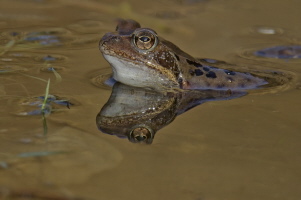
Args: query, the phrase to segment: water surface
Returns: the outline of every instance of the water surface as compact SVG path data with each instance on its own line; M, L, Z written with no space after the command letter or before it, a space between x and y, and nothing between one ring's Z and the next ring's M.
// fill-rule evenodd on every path
M184 0L152 1L147 2L135 1L76 1L60 0L56 1L40 0L21 1L17 0L2 0L0 6L0 199L146 199L180 199L203 200L228 199L235 200L278 200L282 199L299 200L301 195L300 187L301 181L300 132L301 128L300 79L301 74L300 59L280 59L253 55L255 51L276 46L299 45L301 29L298 25L301 3L294 0L284 1L274 0L258 1L217 0L197 1ZM106 32L113 31L116 25L115 21L119 17L137 19L143 26L155 29L161 36L175 43L185 51L197 57L218 59L235 64L242 69L271 73L277 71L282 72L284 77L282 84L273 87L252 91L246 96L224 101L213 101L204 103L176 117L172 123L158 131L151 145L134 144L125 139L101 133L98 129L95 120L98 113L110 97L112 88L102 82L110 77L111 69L98 50L98 41ZM38 110L45 92L48 78L50 81L50 94L55 96L55 100L48 102L51 110L46 119L48 129L46 135L41 114L31 115L32 111ZM53 73L53 68L59 74L60 78Z

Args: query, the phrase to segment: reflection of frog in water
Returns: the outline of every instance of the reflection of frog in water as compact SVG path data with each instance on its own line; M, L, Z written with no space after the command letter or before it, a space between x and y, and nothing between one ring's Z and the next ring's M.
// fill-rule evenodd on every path
M96 118L96 122L98 127L102 132L114 135L123 138L127 137L132 142L136 143L143 142L148 144L152 143L155 133L160 129L172 122L176 116L206 101L221 100L229 99L239 97L246 93L240 92L231 92L223 90L184 90L180 92L168 92L162 93L158 91L128 86L120 83L116 83L113 88L113 91L110 98L100 111Z
M218 63L213 63L209 60L202 60L196 59L181 50L176 46L170 42L158 36L154 30L147 28L140 28L140 24L132 20L120 20L115 32L105 34L101 40L99 48L107 61L112 65L113 71L113 78L119 82L136 87L143 87L159 89L170 88L193 89L235 90L248 89L252 89L268 83L264 80L248 73L238 72L218 68Z

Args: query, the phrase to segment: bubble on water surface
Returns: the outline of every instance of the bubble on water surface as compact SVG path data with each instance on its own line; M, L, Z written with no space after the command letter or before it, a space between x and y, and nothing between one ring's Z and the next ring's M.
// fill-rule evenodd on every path
M283 34L284 30L281 28L274 27L264 26L254 26L256 27L252 27L249 31L254 34L271 35L278 35Z

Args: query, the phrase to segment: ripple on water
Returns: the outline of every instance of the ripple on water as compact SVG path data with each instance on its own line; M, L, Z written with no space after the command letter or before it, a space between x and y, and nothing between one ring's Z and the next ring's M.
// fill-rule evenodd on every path
M276 46L262 49L254 52L255 57L256 56L268 58L287 59L297 59L301 58L301 46L297 45L285 45L281 46Z
M17 50L45 48L64 47L75 49L80 48L89 48L91 43L95 48L95 44L99 42L99 33L101 30L102 24L98 21L86 20L84 21L80 21L76 23L70 25L65 28L39 28L27 28L30 30L11 30L0 32L0 54L7 51L11 49ZM90 33L88 35L82 33Z
M53 69L57 71L62 71L66 70L66 68L60 65L66 61L68 57L64 56L55 54L44 54L32 52L10 52L1 56L0 61L0 69L2 72L7 72L22 71L24 72L29 70L30 69L39 68L43 72L53 72Z
M296 83L296 76L294 73L286 71L272 70L262 70L260 71L256 71L252 72L252 74L265 79L268 83L268 84L263 86L259 89L255 90L251 90L250 93L262 93L260 94L269 93L274 93L286 90L292 88Z
M102 32L102 27L104 27L104 26L103 22L95 20L81 20L77 22L69 25L67 27L69 30L74 31L80 33L93 33L100 34L98 33Z
M106 68L106 69L99 70L95 72L96 71L89 73L91 74L90 77L91 83L95 86L104 89L109 89L114 85L116 81L112 78L112 72L110 68Z
M263 48L262 49L254 48L245 49L241 50L238 52L238 56L247 59L251 60L258 61L262 60L272 62L282 62L280 61L288 62L292 62L296 63L301 62L301 46L295 45L275 45L275 46Z
M2 39L1 38L0 44L5 45L9 44L12 41L14 41L13 47L16 48L39 48L55 46L62 46L67 44L74 40L74 37L71 32L66 29L62 28L46 28L38 30L33 30L19 31L13 30L1 33Z
M236 71L246 72L258 77L265 79L269 83L259 88L247 91L250 93L273 93L285 90L291 88L295 84L296 80L294 73L282 70L262 70L262 68L255 69L251 69L247 67L239 66L232 65L221 61L217 61L212 59L205 59L211 62L220 63L224 66L229 66L225 68ZM116 82L112 77L112 73L110 69L99 70L96 72L91 72L90 80L93 85L103 89L110 89Z
M239 56L244 58L256 60L261 59L269 59L270 62L274 59L289 61L298 62L298 59L301 58L301 46L297 44L295 39L290 35L289 31L279 28L264 26L255 26L248 30L249 34L255 35L257 40L264 40L259 45L261 46L248 49L241 50L238 54ZM264 48L263 43L267 44ZM252 45L257 44L253 42Z

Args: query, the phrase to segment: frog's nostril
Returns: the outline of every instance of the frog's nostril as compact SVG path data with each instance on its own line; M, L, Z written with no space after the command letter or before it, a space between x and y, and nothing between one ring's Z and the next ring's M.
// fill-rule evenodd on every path
M113 40L116 42L117 42L121 39L117 36L114 36L110 39Z

